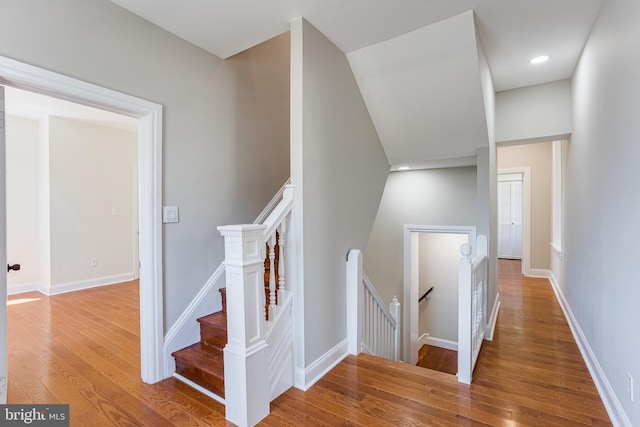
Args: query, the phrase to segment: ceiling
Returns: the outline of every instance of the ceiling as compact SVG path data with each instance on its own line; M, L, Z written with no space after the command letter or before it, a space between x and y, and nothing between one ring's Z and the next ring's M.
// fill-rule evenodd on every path
M8 86L5 86L5 97L6 111L7 115L14 116L37 121L41 120L48 116L53 116L66 118L83 121L107 127L133 132L137 132L138 128L138 120L133 118L114 113L35 93Z
M221 58L227 58L288 30L293 19L302 16L347 54L355 76L391 164L430 162L473 155L477 146L487 145L487 138L477 138L478 133L487 133L481 90L476 45L480 44L485 52L496 91L500 91L569 78L572 74L603 0L270 0L192 0L185 2L174 0L110 0L115 3ZM529 59L540 54L551 55L550 62L535 66L529 65Z

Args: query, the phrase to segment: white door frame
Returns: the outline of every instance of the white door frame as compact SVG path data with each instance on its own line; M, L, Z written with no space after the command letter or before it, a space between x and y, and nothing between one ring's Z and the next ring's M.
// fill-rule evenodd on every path
M121 114L139 119L138 146L139 193L138 197L139 213L140 296L141 379L147 383L153 383L164 379L164 365L163 342L164 333L162 255L162 121L163 109L161 105L59 74L0 56L0 84L27 90L38 93Z
M513 168L500 168L497 172L498 175L505 174L521 174L523 178L522 183L522 252L522 269L521 273L526 276L531 276L531 260L530 251L531 247L530 242L530 225L531 209L530 205L531 193L531 167L515 167Z
M418 301L419 296L418 269L418 233L468 234L468 243L472 246L473 254L475 254L476 226L454 226L412 225L404 224L403 229L403 257L404 263L403 286L403 304L404 308L403 325L403 362L415 365L418 360L418 342L419 338L418 323L419 306Z

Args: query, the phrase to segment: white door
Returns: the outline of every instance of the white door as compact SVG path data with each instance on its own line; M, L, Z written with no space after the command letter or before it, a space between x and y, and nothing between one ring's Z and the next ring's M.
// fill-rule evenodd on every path
M501 181L499 178L498 187L498 220L499 224L498 233L498 258L522 259L522 181L520 177L520 180L514 181Z
M6 189L5 166L5 116L4 93L4 87L0 85L0 269L7 265L6 252ZM7 349L8 345L7 340L7 282L6 271L0 274L0 377L0 404L6 404L7 400Z

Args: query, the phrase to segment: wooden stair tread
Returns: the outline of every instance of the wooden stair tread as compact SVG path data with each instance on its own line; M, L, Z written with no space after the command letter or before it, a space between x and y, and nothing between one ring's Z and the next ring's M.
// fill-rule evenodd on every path
M220 311L198 318L197 321L202 324L206 324L208 326L216 328L223 330L227 330L227 317L225 312Z
M199 342L192 345L172 353L173 357L182 361L197 365L201 369L213 374L223 374L224 363L223 362L223 352L219 349L200 342Z
M227 318L225 312L220 311L197 319L200 324L200 328L201 342L217 348L218 349L222 350L227 343Z
M181 375L219 395L224 398L224 367L223 354L222 350L206 344L199 342L171 354L176 359L176 372Z

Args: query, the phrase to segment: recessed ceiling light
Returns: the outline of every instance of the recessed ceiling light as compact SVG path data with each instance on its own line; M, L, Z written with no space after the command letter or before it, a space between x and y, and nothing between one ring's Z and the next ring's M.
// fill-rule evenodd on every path
M547 55L542 55L532 58L530 61L531 64L540 64L545 62L549 60L551 56Z
M397 170L402 171L408 170L411 168L408 166L401 166L397 168L399 169Z

